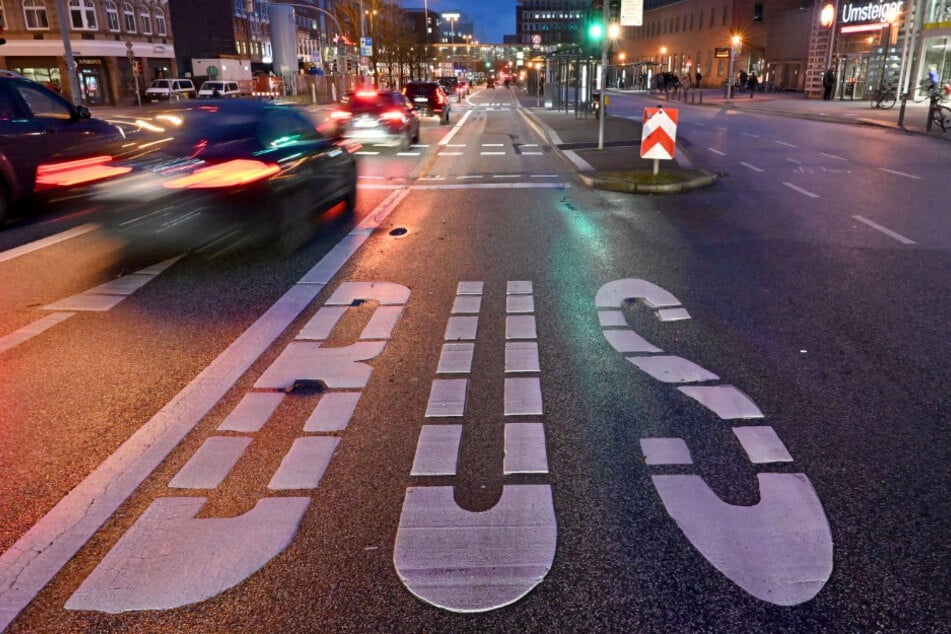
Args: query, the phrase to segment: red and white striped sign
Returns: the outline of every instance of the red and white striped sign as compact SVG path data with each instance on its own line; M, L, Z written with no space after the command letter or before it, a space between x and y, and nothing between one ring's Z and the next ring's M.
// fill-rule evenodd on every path
M642 141L640 154L641 158L650 159L661 159L668 160L673 159L675 151L676 132L678 120L678 110L674 108L665 109L661 107L655 108L645 108L642 132Z

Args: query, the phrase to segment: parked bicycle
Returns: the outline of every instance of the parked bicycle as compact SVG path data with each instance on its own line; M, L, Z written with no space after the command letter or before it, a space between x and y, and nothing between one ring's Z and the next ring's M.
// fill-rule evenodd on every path
M893 85L888 87L878 88L873 94L871 104L872 108L885 109L891 109L896 104L897 98Z
M944 98L944 94L940 89L936 88L929 93L929 115L931 124L940 126L943 133L951 128L951 108L942 104Z

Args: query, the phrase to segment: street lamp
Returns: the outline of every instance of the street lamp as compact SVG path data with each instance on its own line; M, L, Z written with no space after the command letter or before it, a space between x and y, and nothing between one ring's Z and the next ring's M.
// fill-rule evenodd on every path
M455 12L451 13L443 13L442 17L450 22L450 42L451 46L450 51L450 62L452 66L452 72L455 76L454 57L454 42L455 38L454 27L455 21L460 18L460 14Z
M378 14L378 10L374 9L375 10L365 10L364 15L368 16L370 21L370 39L373 44L370 51L370 70L374 87L378 87L376 57L375 53L376 49L376 44L374 40L375 36L374 21L375 16Z
M734 35L731 39L730 56L729 71L728 76L727 97L726 102L731 104L733 93L732 89L733 87L734 61L741 43L741 39L739 35Z

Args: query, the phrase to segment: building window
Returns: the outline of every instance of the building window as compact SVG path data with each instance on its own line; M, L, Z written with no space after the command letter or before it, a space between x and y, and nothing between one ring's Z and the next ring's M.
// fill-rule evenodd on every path
M116 4L111 0L107 0L104 4L107 20L107 27L109 31L118 32L120 29L119 16Z
M122 5L125 30L129 33L135 33L137 32L133 5L127 2Z
M160 9L155 9L155 18L156 30L158 34L163 37L167 35L167 26L164 12Z
M710 29L714 27L715 20L716 10L715 8L711 8L710 17L710 25L709 23Z
M48 17L44 0L24 0L23 7L27 29L32 30L43 30L49 28Z
M764 4L754 4L753 11L753 22L763 22L764 10Z
M728 9L727 5L723 5L722 22L722 26L727 26Z
M71 26L72 30L97 30L97 24L95 7L90 0L70 0L68 4L68 8L70 16Z
M151 15L148 8L144 5L140 5L139 12L140 22L143 34L150 35L152 32L152 28Z

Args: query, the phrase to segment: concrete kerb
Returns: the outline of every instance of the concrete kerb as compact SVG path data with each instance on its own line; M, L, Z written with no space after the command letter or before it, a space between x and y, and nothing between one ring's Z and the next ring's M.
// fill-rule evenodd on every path
M542 135L552 144L561 157L575 168L581 181L588 187L610 191L634 194L675 194L710 186L717 182L717 174L695 168L683 149L678 143L675 160L681 172L673 172L683 177L679 179L663 183L646 183L637 181L644 175L644 170L619 170L615 172L601 173L574 151L560 148L561 139L555 130L539 118L533 110L520 104L520 109L536 127L542 131Z

